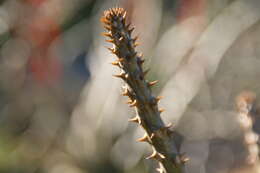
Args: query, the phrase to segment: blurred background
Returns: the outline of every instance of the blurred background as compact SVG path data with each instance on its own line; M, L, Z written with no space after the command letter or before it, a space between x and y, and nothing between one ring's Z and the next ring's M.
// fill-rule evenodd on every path
M260 0L254 0L0 0L0 173L150 173L155 172L156 162L143 159L153 151L148 144L136 142L138 138L143 136L144 132L140 127L126 121L136 113L125 104L127 99L120 95L122 82L111 76L119 71L109 63L116 59L105 47L109 45L100 34L104 31L99 20L105 9L117 6L127 9L128 19L136 28L133 35L139 35L140 46L136 49L146 57L145 68L151 68L148 80L158 79L161 83L153 89L155 95L161 94L164 98L159 105L167 110L161 115L166 123L173 123L177 135L176 139L181 151L191 159L185 166L186 173L259 173L257 135L260 131L258 104L257 98L260 93L259 77L260 73ZM251 91L256 99L248 104L254 108L250 115L254 125L246 130L242 128L236 105L236 97L243 91Z

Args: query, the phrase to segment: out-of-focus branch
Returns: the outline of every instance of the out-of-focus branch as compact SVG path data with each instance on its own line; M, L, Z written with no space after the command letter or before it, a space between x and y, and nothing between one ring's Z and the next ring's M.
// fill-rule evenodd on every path
M215 18L202 35L201 37L195 45L192 50L187 61L183 64L172 78L168 82L163 90L162 95L167 95L167 98L161 101L163 106L174 115L175 121L178 121L185 110L187 106L197 93L203 84L214 75L224 54L228 49L241 34L257 22L260 18L260 13L257 11L260 6L260 1L256 0L250 0L246 1L242 0L237 0L232 3L220 14ZM172 119L172 116L167 118Z
M238 113L238 121L243 132L244 142L244 144L247 150L247 158L246 162L251 165L255 164L258 160L259 160L258 155L259 150L257 142L258 142L258 136L253 130L253 121L252 117L250 113L252 110L252 108L256 98L256 96L254 93L250 92L246 91L248 92L244 92L240 93L236 100L236 105Z

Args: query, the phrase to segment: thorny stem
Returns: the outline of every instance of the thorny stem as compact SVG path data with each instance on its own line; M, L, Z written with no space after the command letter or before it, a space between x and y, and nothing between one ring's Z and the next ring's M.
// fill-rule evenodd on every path
M101 20L104 24L104 27L109 31L103 34L110 39L106 41L113 44L113 48L108 48L112 53L116 55L118 59L114 62L112 64L119 67L121 69L121 73L115 76L123 79L125 83L123 95L129 97L129 103L130 107L135 107L137 116L129 120L138 123L145 129L146 133L143 138L141 138L137 141L143 142L147 142L152 145L154 151L152 155L146 158L151 159L155 159L159 161L167 173L181 173L183 168L184 164L188 159L179 153L173 140L173 132L170 127L165 125L160 116L160 115L163 110L158 108L158 103L161 98L159 97L154 97L150 88L157 83L157 81L149 82L145 81L145 72L142 67L144 60L141 55L136 52L135 47L138 45L136 41L137 37L132 38L132 31L135 29L130 27L130 24L126 24L126 11L121 8L114 8L104 12ZM158 169L159 172L164 172L164 169Z

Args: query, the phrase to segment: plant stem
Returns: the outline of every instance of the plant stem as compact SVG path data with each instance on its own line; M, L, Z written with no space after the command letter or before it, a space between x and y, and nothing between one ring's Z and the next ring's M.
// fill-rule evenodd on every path
M104 12L102 19L100 20L105 24L104 27L109 31L103 34L110 38L107 41L113 44L113 48L108 48L111 52L117 56L118 60L117 60L111 64L118 66L121 70L121 73L115 76L123 79L125 83L123 95L129 97L129 102L130 107L135 107L137 116L129 120L138 123L145 129L146 133L143 138L138 139L141 142L147 142L152 145L154 151L152 155L146 158L151 159L156 159L162 164L167 173L181 173L181 171L187 158L178 152L173 137L173 131L169 128L172 126L166 126L162 120L160 115L163 110L158 108L158 103L161 98L159 97L154 97L150 88L157 83L157 81L149 82L145 81L145 72L142 67L144 60L141 55L136 52L135 47L138 45L136 41L137 37L132 38L132 32L134 28L130 28L130 24L126 24L126 11L121 8L114 8ZM159 169L160 173L164 170Z

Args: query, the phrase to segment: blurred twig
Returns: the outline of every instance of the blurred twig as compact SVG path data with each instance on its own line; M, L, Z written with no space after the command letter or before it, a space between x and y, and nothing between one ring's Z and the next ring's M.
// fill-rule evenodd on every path
M251 0L247 1L241 0L237 0L232 3L217 16L207 28L194 46L187 60L179 69L173 77L169 80L164 89L162 95L167 95L166 99L162 100L162 105L173 114L174 114L177 122L190 102L198 92L204 82L213 77L224 54L239 36L245 31L256 23L260 18L260 13L257 11L260 5L260 1L256 0ZM172 100L176 100L173 103Z

